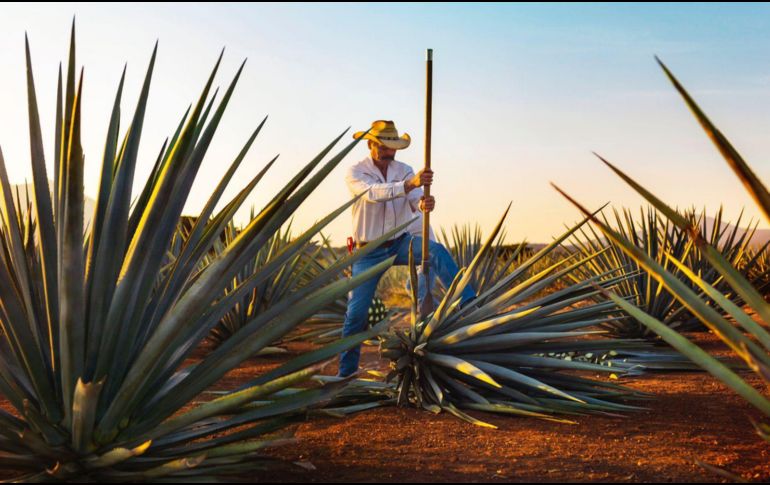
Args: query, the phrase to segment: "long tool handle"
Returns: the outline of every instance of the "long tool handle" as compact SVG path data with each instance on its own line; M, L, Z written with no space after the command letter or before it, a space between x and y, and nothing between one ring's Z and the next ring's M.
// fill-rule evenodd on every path
M430 232L430 212L425 211L423 215L422 238L422 261L421 265L426 287L426 294L421 311L423 318L429 313L433 311L433 303L431 285L432 279L430 276L429 254ZM425 159L425 169L431 169L431 145L432 123L432 93L433 49L427 49L426 66L426 103L425 146L424 161ZM430 184L424 187L424 195L426 199L430 196Z

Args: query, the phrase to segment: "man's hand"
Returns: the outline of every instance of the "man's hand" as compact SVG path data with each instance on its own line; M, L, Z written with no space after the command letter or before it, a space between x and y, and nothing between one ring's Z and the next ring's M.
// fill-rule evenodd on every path
M405 190L407 193L412 190L421 186L431 185L433 180L433 176L434 172L430 169L422 169L411 179L409 179L405 185Z
M432 196L427 196L429 197L422 196L419 203L419 208L421 212L432 212L435 207L435 198Z

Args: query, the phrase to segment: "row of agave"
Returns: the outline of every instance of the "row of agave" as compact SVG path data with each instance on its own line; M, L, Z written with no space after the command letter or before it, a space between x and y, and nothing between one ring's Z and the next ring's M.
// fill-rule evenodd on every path
M507 363L510 372L527 374L527 379L507 383L507 400L498 394L492 399L470 401L459 398L457 389L439 398L433 388L423 391L419 385L397 385L395 390L370 381L358 381L357 392L344 393L339 409L358 409L355 401L362 400L365 409L375 404L368 397L381 404L394 401L393 394L399 390L402 404L413 389L412 402L431 409L447 409L477 424L488 425L463 413L460 408L532 415L554 419L551 415L573 408L588 412L633 409L614 403L603 409L597 404L587 406L574 396L565 403L556 399L558 389L547 383L553 380L566 389L577 382L579 390L585 391L586 380L579 382L567 374L553 375L555 370L599 371L606 374L652 369L663 370L694 368L679 356L630 340L583 340L579 338L594 333L592 327L614 326L633 319L618 312L614 305L599 305L602 295L587 285L601 281L621 291L631 278L622 265L606 265L608 249L597 248L584 253L563 251L565 239L572 238L587 225L581 222L554 243L535 254L524 244L505 246L500 225L485 244L481 242L479 229L472 234L467 226L461 230L455 227L451 249L456 260L467 269L468 282L482 294L494 289L499 293L515 285L519 292L496 302L483 316L509 313L495 325L515 320L515 330L525 334L513 336L503 333L513 325L495 327L488 322L478 326L479 313L456 324L461 328L472 323L474 329L464 340L476 335L484 337L477 346L473 340L448 350L460 370L467 367L464 358L493 359L497 365ZM318 342L319 338L339 331L346 304L344 297L333 305L339 308L338 313L324 313L320 318L325 325L318 325L319 315L313 316L304 330L288 340L311 336ZM281 281L300 281L294 275L305 274L308 267L323 268L320 246L306 252L311 257L301 265L292 264L282 269L273 285L278 289L286 286ZM394 359L395 375L404 370L404 355L412 353L407 337L410 333L396 333L400 339L385 338L382 355ZM255 292L214 330L215 336L226 324L237 329L244 310L269 303L272 286L266 286L262 292ZM611 390L609 400L640 396L618 386L593 381L589 385ZM572 317L562 310L592 300L598 305L590 309L583 308ZM450 371L433 369L440 378L430 377L442 385ZM251 264L240 278L245 278L265 261ZM420 374L421 368L413 363L405 378ZM470 387L482 385L473 374L464 383ZM324 239L329 262L337 257L334 251ZM528 316L526 310L545 304L548 308ZM570 278L581 285L556 284ZM605 264L604 271L595 271L597 264ZM573 329L587 329L588 333L574 333ZM447 296L447 289L441 288L440 298ZM510 318L524 310L524 317ZM282 236L284 245L288 240L286 231ZM540 395L545 388L550 389L550 394ZM503 345L505 338L513 339L509 344ZM594 270L594 274L587 274L586 269ZM510 398L515 391L518 400ZM449 240L444 232L445 246ZM636 294L627 296L632 301ZM424 401L423 394L431 398Z
M692 314L649 273L611 241L607 241L596 228L588 224L577 229L561 246L540 259L534 270L543 269L571 255L596 256L584 265L566 276L576 283L598 275L622 271L627 277L617 283L616 292L678 331L694 331L705 329ZM740 296L731 291L725 281L715 270L706 266L707 260L688 238L687 234L655 210L641 208L641 217L637 222L629 210L614 210L614 226L602 212L600 216L604 224L613 228L633 244L692 287L686 275L667 261L667 253L686 263L687 267L739 304ZM302 286L340 257L322 235L323 244L307 243L304 251L283 265L274 277L256 288L233 308L212 331L211 338L216 343L222 343L255 314L270 306L273 299ZM758 249L751 245L756 225L741 233L739 217L735 224L723 224L721 207L709 225L705 210L697 218L693 211L684 214L709 242L760 289L768 285L767 245ZM478 291L483 291L509 274L533 253L525 242L514 245L505 244L502 229L492 245L483 253L469 284ZM309 319L284 341L302 340L323 343L339 337L347 305L347 296L340 298ZM450 238L442 228L442 241L460 267L468 267L483 246L480 228L471 231L469 226L453 226ZM602 323L600 327L617 338L641 338L655 340L657 335L629 314ZM277 234L241 271L232 282L232 287L244 280L292 240L290 226ZM388 316L382 300L375 298L370 313L372 326ZM223 242L215 245L217 254L238 234L232 223L224 229ZM439 301L448 290L436 279L434 295ZM554 291L558 284L550 284L544 291ZM605 298L599 294L593 297L596 302ZM340 279L350 275L347 271L340 274Z
M600 159L611 169L688 237L690 242L702 255L708 266L697 271L689 268L684 260L671 252L665 252L663 260L655 258L636 247L631 239L597 218L593 220L603 235L652 277L684 307L727 345L735 356L744 362L767 387L770 383L770 306L764 296L766 273L766 246L750 255L754 269L746 273L745 266L738 265L699 230L692 219L672 208L610 162ZM725 384L763 414L766 418L770 418L770 399L731 367L707 352L671 326L657 314L631 304L619 294L610 291L605 294L642 324ZM661 67L727 163L736 174L756 203L765 220L770 221L770 193L732 144L711 121L667 67L658 59ZM766 441L770 442L770 426L766 423L754 423L758 434ZM557 187L559 191L585 214L590 212ZM715 471L733 479L741 478L706 465ZM718 275L718 280L704 278L704 273ZM688 279L682 282L681 275Z
M328 266L300 289L275 297L270 307L254 313L226 342L200 359L192 352L232 308L281 269L331 220L348 209L353 201L342 205L283 247L248 277L232 285L242 267L268 245L300 205L354 147L354 141L324 163L341 134L293 177L220 252L213 249L234 215L275 160L251 178L219 211L214 211L234 173L242 163L265 122L258 124L192 224L180 214L244 67L240 67L218 103L212 89L222 55L216 63L196 103L185 112L174 133L162 147L149 177L132 202L137 159L157 52L154 48L135 110L121 140L121 101L126 71L122 74L108 125L97 198L91 223L84 229L84 155L80 137L84 76L76 69L74 24L65 75L60 71L56 104L52 194L49 185L30 50L26 42L27 87L33 192L26 211L11 189L4 160L0 152L0 380L0 467L20 472L15 478L24 481L63 480L132 481L170 479L206 479L266 467L263 448L288 442L281 429L339 393L345 382L319 382L312 379L335 354L379 333L381 326L299 356L262 375L243 389L226 391L211 401L202 398L227 372L292 331L299 324L392 262L388 261L353 279L339 278L339 272L370 250L369 246ZM392 234L370 244L372 249ZM184 237L177 235L180 226L185 227Z
M600 231L589 224L579 228L559 247L549 252L529 269L529 273L546 268L567 257L596 255L589 262L567 275L567 279L577 282L602 274L626 273L626 278L618 282L616 291L679 332L705 329L689 311L632 258L628 257L616 244L600 235ZM684 232L656 210L641 208L638 221L629 210L614 210L614 224L610 223L604 211L600 216L604 224L612 227L627 239L686 283L692 285L686 275L668 262L665 255L670 254L685 262L690 269L739 304L741 297L730 290L723 278L714 270ZM309 279L339 258L339 254L322 234L322 245L308 242L302 255L284 265L274 279L265 282L229 312L212 332L214 342L222 342L247 321L252 313L270 305L273 298L303 285ZM723 212L721 208L709 219L705 210L698 214L692 209L684 214L711 245L719 249L726 259L750 278L756 286L767 286L769 271L766 266L767 246L757 249L751 245L756 223L744 231L740 227L742 213L734 224L723 223ZM524 242L509 245L505 241L505 230L501 229L478 263L469 283L476 291L483 291L509 274L532 254L532 249ZM341 297L310 319L284 341L308 340L318 344L340 337L347 304L347 297ZM469 266L484 245L479 225L474 228L454 225L449 233L441 228L441 241L461 268ZM656 340L657 335L628 314L602 323L601 327L617 338L640 338ZM292 240L289 228L281 234L277 234L237 276L233 284L248 277L282 246ZM388 314L381 300L375 297L370 313L371 324L376 324ZM238 234L235 226L228 226L223 236L223 243L218 245L219 251ZM433 287L435 300L440 300L447 290L437 278ZM386 284L400 288L400 273L395 273ZM554 282L542 291L547 292L563 287L565 283ZM592 298L598 302L605 297L599 293ZM410 285L407 277L406 292L407 296ZM339 277L349 277L349 271Z

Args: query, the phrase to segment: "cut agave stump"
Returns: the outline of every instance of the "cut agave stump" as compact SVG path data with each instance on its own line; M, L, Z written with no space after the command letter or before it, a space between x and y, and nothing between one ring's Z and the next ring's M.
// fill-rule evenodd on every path
M320 272L296 291L274 298L270 307L251 313L227 341L194 365L184 364L189 355L230 310L295 257L312 237L356 200L345 203L287 244L246 278L231 285L238 272L274 239L287 220L354 146L355 141L321 164L343 134L326 147L282 188L221 251L211 251L223 231L274 160L252 178L220 211L213 211L262 127L259 123L195 219L182 218L181 213L197 173L234 91L243 65L216 104L212 87L219 64L218 60L197 102L186 111L172 137L163 145L150 176L134 201L131 194L155 59L154 50L136 108L123 138L119 138L123 73L109 120L98 193L92 219L84 233L83 198L83 153L81 142L82 71L76 83L74 25L65 79L60 72L55 121L53 195L49 191L30 52L27 45L28 102L34 200L26 210L14 199L0 151L0 397L14 409L0 412L0 467L18 471L20 481L81 481L212 480L219 476L263 469L270 462L261 454L264 448L292 441L282 428L334 398L347 382L313 381L321 384L307 385L331 357L382 332L386 323L296 358L258 377L242 390L226 392L203 404L200 396L230 370L293 330L297 325L392 263L391 259L352 279L338 279L339 272L403 228L398 228Z
M418 320L415 261L410 250L410 272L412 283L412 320L409 330L391 332L381 340L381 356L391 359L392 371L388 377L397 380L400 405L409 403L434 411L445 410L477 425L492 426L467 414L468 410L520 415L566 422L559 414L600 413L614 415L639 408L623 401L642 398L641 394L614 383L579 377L567 371L594 371L608 375L617 370L590 362L549 357L548 354L572 352L598 354L634 347L636 342L591 338L597 331L589 328L618 317L618 305L610 301L596 303L589 300L599 292L594 286L609 288L622 281L625 276L608 277L610 273L577 283L543 296L536 296L540 291L589 262L596 254L581 259L573 257L563 259L533 275L528 274L529 270L585 222L581 222L497 281L493 282L465 307L459 308L460 296L495 239L504 219L505 215L467 268L462 268L434 312L422 320Z

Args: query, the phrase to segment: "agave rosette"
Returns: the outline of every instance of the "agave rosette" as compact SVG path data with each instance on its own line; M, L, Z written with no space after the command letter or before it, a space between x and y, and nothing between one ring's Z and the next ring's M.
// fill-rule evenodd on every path
M769 241L759 248L751 247L748 250L749 270L745 271L746 277L759 292L767 297L770 290L770 241Z
M680 325L684 309L671 294L664 290L660 284L650 274L640 270L636 262L611 242L600 236L592 225L587 225L573 235L566 247L569 252L585 255L600 254L572 276L575 281L605 273L613 269L625 272L629 277L618 284L614 291L646 311L672 326ZM627 209L620 213L616 208L613 212L615 222L612 227L653 259L667 265L665 258L667 252L683 256L692 249L686 234L654 211L641 209L640 219L636 220L631 212ZM649 338L657 336L631 317L627 316L607 323L604 327L613 335L623 338ZM605 213L601 215L605 225L611 225Z
M205 479L264 467L261 449L288 441L286 436L273 434L311 408L330 400L346 383L307 384L335 354L377 334L386 324L299 356L262 375L241 390L230 391L208 402L197 401L231 369L291 331L308 317L391 264L390 260L355 278L339 280L338 273L394 233L335 263L295 292L283 296L238 329L231 338L201 360L188 360L195 348L230 309L265 280L270 278L330 221L350 207L355 197L306 230L227 294L225 289L240 270L265 246L320 183L355 145L355 141L322 164L342 134L293 177L219 254L203 262L233 216L275 160L258 173L217 213L214 209L265 122L254 130L181 240L175 233L186 220L181 214L196 175L241 74L242 65L217 104L211 89L219 66L217 62L197 102L183 116L173 136L162 147L149 178L131 204L135 170L157 47L153 52L133 117L122 141L118 132L125 70L121 78L107 130L100 183L92 220L84 233L83 156L81 137L82 72L76 81L74 26L66 77L59 76L54 143L54 191L50 195L29 45L26 50L29 121L34 200L26 214L14 199L0 151L0 185L0 397L7 406L0 410L0 467L18 471L17 480L83 480L132 481L170 478Z
M216 345L220 345L257 316L285 298L305 284L313 281L305 278L300 265L311 242L307 241L292 257L287 260L269 277L264 279L245 296L237 300L233 306L212 330L209 337ZM257 253L254 258L250 259L232 279L225 291L225 296L235 291L254 274L274 259L281 256L282 251L292 242L291 221L286 227L276 232ZM220 240L215 242L212 254L204 259L204 266L221 254L237 238L241 231L232 221L225 229ZM254 218L253 208L250 219Z
M692 331L704 328L682 304L661 285L654 276L640 268L639 264L612 241L605 238L590 224L573 235L565 246L566 251L588 255L601 252L600 256L591 261L572 277L577 279L603 273L614 268L622 268L630 277L617 285L614 291L677 331ZM621 212L614 210L614 223L610 223L605 214L601 217L603 224L612 228L625 239L639 248L663 267L702 294L701 290L690 284L689 278L670 261L668 256L684 261L696 274L722 291L729 291L724 280L708 263L685 232L653 208L647 209L641 208L640 219L636 220L627 208ZM694 211L688 211L684 216L692 221L691 225L698 228L703 238L710 241L735 266L739 266L747 273L756 265L758 260L750 257L749 246L755 226L747 231L739 232L740 216L735 225L723 224L721 207L709 226L705 210L696 216ZM658 339L656 334L631 316L608 323L606 327L613 335L623 338L635 338ZM729 296L739 305L740 297L733 292Z
M577 375L573 371L597 372L606 375L616 371L612 368L590 362L549 357L549 353L577 352L598 354L637 346L638 342L591 338L604 332L591 328L616 317L618 310L616 303L590 301L599 292L593 285L609 288L625 277L606 278L603 274L542 296L537 294L597 256L564 258L535 274L529 274L529 270L586 221L580 223L523 262L509 274L492 284L467 306L459 307L461 293L500 230L505 215L467 268L462 268L433 313L420 321L417 313L416 274L414 258L410 250L410 275L412 282L412 319L408 329L394 331L381 339L381 354L393 361L389 379L396 379L400 404L410 403L433 411L446 410L475 424L492 426L469 415L466 411L481 411L562 420L556 414L604 413L613 414L638 408L622 401L642 397L639 393L614 383Z

